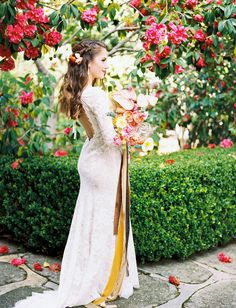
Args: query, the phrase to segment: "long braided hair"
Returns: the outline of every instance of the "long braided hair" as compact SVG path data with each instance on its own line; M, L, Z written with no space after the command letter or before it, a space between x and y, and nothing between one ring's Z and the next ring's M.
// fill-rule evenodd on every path
M68 69L64 77L62 85L60 89L58 102L59 104L59 111L66 114L66 116L74 120L78 119L82 112L81 95L83 89L87 83L88 79L88 65L94 58L97 53L103 48L108 48L102 41L85 39L77 43L72 45L72 53L73 57L78 52L83 59L80 64L74 63L70 61L68 63ZM93 86L96 82L96 80L93 80Z

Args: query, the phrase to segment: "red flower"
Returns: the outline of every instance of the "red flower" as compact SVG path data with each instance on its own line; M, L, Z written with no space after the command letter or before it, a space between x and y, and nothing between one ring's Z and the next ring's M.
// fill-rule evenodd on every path
M228 256L227 256L222 252L218 254L218 260L225 263L231 263L232 262L232 258L231 258Z
M46 32L44 33L43 34L44 39L46 44L49 46L53 46L59 44L62 38L62 35L54 29L49 33L47 34Z
M28 41L26 41L27 49L25 49L24 54L25 57L29 59L35 59L39 57L39 49L36 45L36 47L33 47L32 43Z
M165 160L165 163L168 164L174 164L175 162L175 160L173 159L169 159Z
M58 157L61 156L67 156L68 154L68 152L63 150L57 150L54 154L54 156Z
M0 254L5 254L9 252L9 248L5 245L1 246L0 247Z
M30 92L28 93L24 91L22 91L22 95L20 97L21 103L22 105L26 105L33 102L33 92Z
M197 30L194 36L195 39L202 42L205 41L205 40L207 36L206 32L205 34L200 28L199 30Z
M36 1L37 0L18 0L16 1L17 3L16 7L20 9L26 10L27 9L33 9L35 5Z
M220 143L220 147L225 148L229 148L233 146L233 142L229 139L223 139Z
M49 270L55 272L60 272L61 270L61 265L59 263L55 263L48 267Z
M26 263L26 259L24 258L17 258L19 259L15 258L11 260L10 263L14 266L19 266Z
M196 63L196 66L201 67L205 67L206 65L205 61L202 55L200 55L199 59Z
M169 281L170 283L176 285L174 286L179 286L180 285L180 281L177 277L173 276L169 276Z
M207 37L205 41L205 43L208 45L206 46L211 46L213 43L213 39L211 37Z
M19 14L17 13L15 17L16 22L19 26L24 27L27 25L27 16L23 14Z
M91 9L90 9L83 11L82 16L81 14L81 19L86 22L90 25L91 25L91 26L95 24L97 15L97 11L93 8Z
M142 64L153 59L152 55L148 54L144 54L146 55L140 59L140 63Z
M11 53L10 49L5 46L6 45L0 44L0 56L3 57L7 57L7 58L11 57Z
M170 40L172 44L177 45L181 44L182 42L187 40L188 34L187 36L186 30L184 26L178 25L177 26L172 22L170 22L168 26L172 30L168 35L168 39Z
M30 74L26 79L24 83L26 86L30 81L31 79Z
M151 27L150 28L146 30L144 39L149 43L152 44L158 44L162 41L164 40L166 33L167 29L165 24L160 24L152 23Z
M185 4L191 8L193 8L198 4L198 0L186 0Z
M18 159L14 161L11 165L12 169L17 169L19 167L20 161Z
M213 143L211 144L212 143L208 144L208 148L212 149L216 147L216 144Z
M67 135L69 135L69 134L72 129L73 128L68 127L64 129L64 133Z
M204 21L204 17L202 15L198 14L194 16L194 20L198 22L203 22Z
M40 263L34 263L34 269L37 271L42 271L43 269Z
M183 147L184 150L190 149L190 145L188 144L184 144Z
M38 28L34 25L27 25L23 28L25 29L23 30L26 37L33 38L37 29Z
M30 11L26 12L26 15L28 19L37 23L47 23L49 22L49 18L48 16L44 14L44 10L40 7L41 8L34 8Z
M130 6L131 5L136 8L139 8L141 4L141 0L133 0L130 2Z
M3 71L9 71L15 68L15 63L13 58L11 57L7 57L5 58L4 58L2 63L0 65L0 69Z
M180 66L177 64L176 63L175 70L175 74L178 74L183 72L184 70L184 68Z
M24 36L24 34L22 29L19 25L15 24L17 25L8 25L6 30L6 34L9 39L9 41L15 44L19 44L22 39Z
M156 17L154 16L150 16L146 19L146 23L145 21L146 25L151 25L151 24L156 22Z

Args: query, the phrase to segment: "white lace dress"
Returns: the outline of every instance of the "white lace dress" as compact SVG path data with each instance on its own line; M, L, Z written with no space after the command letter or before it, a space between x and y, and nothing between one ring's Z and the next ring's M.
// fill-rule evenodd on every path
M17 302L13 308L62 308L88 304L94 300L100 298L108 282L111 272L115 250L117 235L113 235L114 212L116 197L117 187L121 163L122 153L121 147L114 144L113 139L115 133L112 122L112 118L106 115L110 110L110 103L106 93L98 87L87 87L82 94L82 101L83 107L93 127L94 135L92 139L87 138L82 148L78 163L78 170L80 177L80 190L77 199L69 234L62 259L59 288L56 290L47 290L40 294L33 292L32 296ZM139 288L139 283L132 231L131 223L128 243L127 258L129 270L126 273L119 291L119 297L129 298L133 293L133 288Z

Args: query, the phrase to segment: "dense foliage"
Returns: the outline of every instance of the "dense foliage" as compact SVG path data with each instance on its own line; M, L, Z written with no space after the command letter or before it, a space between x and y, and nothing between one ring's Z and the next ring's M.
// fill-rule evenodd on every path
M135 245L138 257L142 260L150 261L173 257L184 258L198 251L202 251L228 241L235 235L236 227L235 161L236 157L235 148L226 149L218 148L212 149L201 148L160 156L150 155L143 158L133 157L130 168L131 192L131 215ZM79 188L79 177L76 169L77 157L49 158L43 158L37 157L25 159L17 169L12 169L11 164L15 158L10 156L1 156L0 161L1 172L0 193L1 215L1 228L11 233L14 238L34 250L54 254L62 253L67 238Z

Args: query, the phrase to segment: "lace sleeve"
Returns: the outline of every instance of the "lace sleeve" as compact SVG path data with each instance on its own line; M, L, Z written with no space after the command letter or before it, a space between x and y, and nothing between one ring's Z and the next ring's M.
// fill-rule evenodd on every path
M113 138L116 136L116 132L113 125L112 121L112 117L106 114L111 110L109 110L109 106L110 102L108 97L105 91L104 91L98 87L94 87L85 93L83 101L84 100L93 114L102 137L103 141L107 146L111 147L115 147L121 149L121 145L116 145Z

